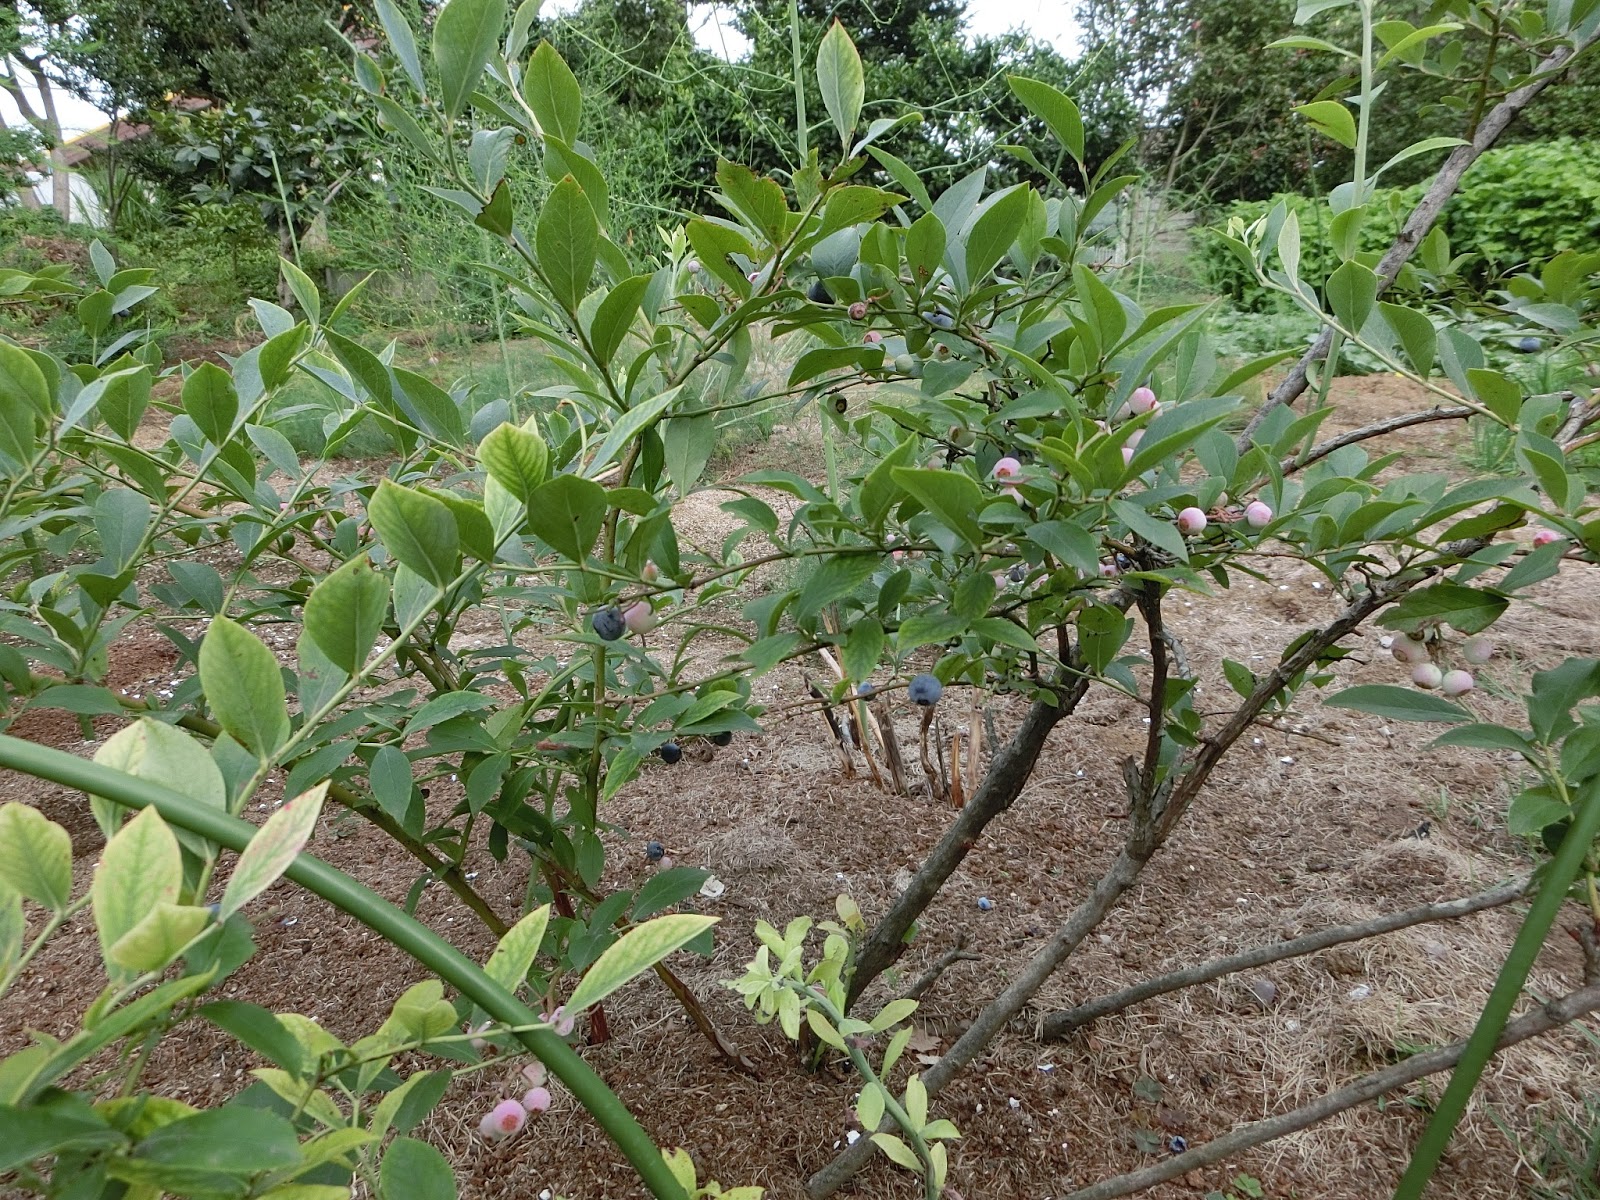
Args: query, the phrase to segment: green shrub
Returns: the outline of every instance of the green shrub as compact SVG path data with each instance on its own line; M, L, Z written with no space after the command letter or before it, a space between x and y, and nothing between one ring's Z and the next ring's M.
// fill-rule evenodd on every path
M1465 273L1476 283L1568 249L1583 250L1600 239L1600 143L1562 139L1503 147L1486 152L1468 172L1441 220L1455 253L1472 256ZM1301 228L1301 274L1308 279L1324 279L1338 263L1327 242L1327 211L1316 199L1296 194L1279 194L1266 201L1239 201L1218 211L1211 228L1223 230L1233 216L1254 222L1282 201L1297 213ZM1204 229L1195 241L1200 274L1215 292L1230 297L1237 306L1254 312L1277 309L1280 300L1261 286L1221 240ZM1406 188L1379 188L1361 235L1361 250L1374 253L1388 246L1403 219L1421 196L1420 185Z

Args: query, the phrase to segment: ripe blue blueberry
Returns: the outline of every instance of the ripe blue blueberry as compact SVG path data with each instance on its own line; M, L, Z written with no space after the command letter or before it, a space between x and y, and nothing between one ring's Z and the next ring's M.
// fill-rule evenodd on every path
M732 731L725 731L714 734L710 737L710 741L716 746L721 747L725 747L731 744L733 736Z
M876 689L870 682L863 682L857 686L857 696L863 699L871 699L875 694Z
M822 280L818 279L811 284L807 292L807 298L815 304L832 304L833 296Z
M626 629L625 620L620 610L614 605L596 611L591 618L591 627L594 633L604 641L615 641L623 635Z
M665 849L663 844L658 841L652 840L647 843L645 850L645 855L648 861L653 862L658 862L665 856Z
M682 754L681 748L677 743L669 741L661 745L657 750L658 756L666 763L670 765L675 764L680 761Z
M944 331L949 331L955 329L955 320L948 310L941 305L920 313L921 318L932 327Z
M1172 1153L1177 1154L1183 1154L1188 1148L1186 1139L1180 1135L1174 1135L1169 1140L1169 1147Z
M988 912L994 908L993 902L987 897L980 897L977 902L977 906L980 911Z
M1015 564L1009 569L1008 576L1011 582L1021 584L1026 578L1027 571L1021 564Z
M1533 353L1539 351L1542 347L1541 339L1531 336L1524 336L1515 340L1513 345L1516 350L1523 353Z
M934 675L922 672L911 679L908 686L908 695L913 702L924 707L930 707L938 703L942 695L942 684Z

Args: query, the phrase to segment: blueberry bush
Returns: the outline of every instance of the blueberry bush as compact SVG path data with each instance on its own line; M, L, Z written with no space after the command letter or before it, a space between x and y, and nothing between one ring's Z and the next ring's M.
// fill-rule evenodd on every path
M794 171L782 181L721 161L695 214L648 251L612 240L607 182L583 136L582 90L553 47L528 39L536 2L449 0L424 43L395 4L378 2L386 49L353 57L356 79L390 131L438 169L436 194L494 240L503 257L483 268L556 379L531 413L500 397L444 389L347 332L352 293L333 303L285 261L283 299L251 301L260 341L226 364L164 364L138 316L161 282L95 248L92 278L14 272L2 284L14 301L76 312L87 350L72 357L0 342L0 550L7 573L0 646L5 719L39 708L128 719L91 762L0 735L0 764L83 791L109 845L88 896L73 899L65 832L22 805L0 810L0 980L9 982L68 916L91 907L110 980L69 1042L40 1041L0 1064L0 1166L34 1191L333 1197L358 1181L382 1197L455 1195L442 1155L408 1134L458 1072L525 1063L478 1130L503 1139L549 1103L546 1070L591 1112L658 1197L755 1194L699 1182L686 1153L661 1154L570 1044L607 1039L606 996L653 970L721 1053L738 1059L667 957L711 948L712 919L673 909L707 883L705 873L665 862L636 890L606 891L606 804L643 773L682 770L683 745L760 732L760 676L825 651L841 676L817 707L865 709L902 689L929 722L962 697L1007 692L1021 702L947 831L895 901L870 917L844 896L832 921L757 927L758 955L731 987L816 1062L842 1059L858 1076L861 1137L809 1183L825 1197L879 1151L938 1197L960 1142L936 1101L1137 883L1241 735L1338 677L1352 637L1372 623L1393 632L1397 683L1339 690L1329 702L1395 719L1442 722L1447 743L1516 750L1539 775L1510 818L1549 848L1540 870L1513 890L1389 917L1387 929L1529 897L1524 929L1470 1042L1416 1056L1312 1105L1075 1193L1077 1200L1129 1194L1459 1063L1400 1193L1419 1194L1488 1055L1600 1007L1596 981L1511 1020L1533 955L1569 895L1599 922L1600 664L1575 660L1535 678L1524 730L1475 721L1472 692L1494 622L1524 589L1600 552L1590 475L1569 456L1596 436L1600 405L1590 387L1528 392L1429 291L1389 289L1405 272L1447 274L1450 262L1409 264L1465 172L1510 120L1596 40L1600 4L1562 4L1504 27L1496 71L1459 80L1467 126L1405 154L1449 153L1381 256L1364 250L1377 177L1365 153L1390 72L1453 72L1481 13L1450 1L1421 29L1355 3L1358 46L1316 39L1317 15L1348 3L1308 0L1286 49L1336 55L1351 75L1300 112L1354 155L1354 177L1329 197L1330 260L1304 258L1300 213L1284 204L1227 232L1238 263L1325 329L1259 405L1245 387L1291 355L1219 362L1198 304L1145 309L1121 292L1099 231L1132 175L1083 171L1084 127L1072 99L1046 81L1013 77L1010 89L1090 182L1078 193L1028 150L1005 146L1031 181L994 189L983 166L935 195L892 149L908 118L863 122L863 66L838 24L798 84L827 120L797 122ZM905 1074L913 997L888 995L884 977L982 831L1018 800L1051 735L1096 687L1136 698L1150 716L1144 752L1120 764L1129 805L1112 865L934 1067ZM376 1032L347 1047L292 1015L204 997L250 952L244 903L280 872L363 920L431 971ZM1313 567L1343 602L1340 615L1291 639L1270 668L1231 662L1203 681L1162 613L1175 591L1214 591L1261 574L1270 558ZM347 808L417 863L417 887L441 881L501 940L483 966L300 849L324 804ZM703 486L720 427L775 399L813 406L825 430L826 478L769 470L722 482L734 530L715 546L679 539L678 506ZM147 1048L192 1017L218 1024L272 1063L236 1102L196 1113L140 1088ZM1480 300L1505 322L1594 359L1594 255L1563 254ZM1493 426L1513 442L1514 470L1467 480L1391 471L1384 435L1433 420ZM1327 437L1326 382L1356 350L1435 395L1434 407ZM160 631L184 665L172 695L135 700L107 686L108 650L135 621ZM529 864L520 911L497 910L460 867L477 843ZM278 426L305 415L279 396L306 377L328 391L319 457L299 455ZM749 375L759 338L794 346L791 369L770 387ZM393 440L393 459L355 467L338 453L365 426ZM249 802L293 796L258 832L238 818ZM119 1066L91 1079L71 1072L115 1045ZM538 159L536 185L507 183L512 156ZM1077 1010L1044 1018L1047 1038L1083 1024ZM426 802L444 779L461 785L454 806ZM219 888L222 850L242 853Z

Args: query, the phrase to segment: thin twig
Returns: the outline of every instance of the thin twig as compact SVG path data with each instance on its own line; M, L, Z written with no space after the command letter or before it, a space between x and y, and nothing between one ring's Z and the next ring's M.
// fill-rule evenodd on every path
M1065 1200L1109 1200L1143 1191L1157 1184L1230 1157L1251 1148L1320 1123L1333 1116L1410 1083L1455 1066L1467 1046L1464 1041L1414 1055L1400 1063L1365 1076L1348 1085L1287 1113L1243 1125L1226 1135L1147 1168L1108 1179L1066 1195ZM1600 1008L1600 985L1590 985L1550 1002L1506 1026L1496 1046L1501 1050L1565 1025Z
M921 975L901 997L905 999L920 999L947 970L956 963L966 961L981 961L981 955L965 950L966 940L964 936L958 940L955 947L944 954Z
M1467 419L1474 415L1475 409L1464 406L1446 407L1436 406L1431 409L1404 414L1373 423L1315 444L1302 455L1283 460L1281 467L1284 475L1300 470L1346 446L1412 426L1441 420Z
M1425 905L1359 922L1333 927L1286 941L1264 945L1156 977L1068 1010L1047 1014L1042 1023L1042 1036L1047 1040L1058 1040L1093 1022L1160 995L1210 981L1231 973L1305 955L1348 942L1362 940L1424 923L1453 919L1510 903L1525 893L1529 882L1524 879L1457 900Z

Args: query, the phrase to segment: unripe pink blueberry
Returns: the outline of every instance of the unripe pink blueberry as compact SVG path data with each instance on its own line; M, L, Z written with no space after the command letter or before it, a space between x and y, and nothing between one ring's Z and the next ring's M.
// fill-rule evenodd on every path
M1540 528L1534 533L1532 541L1535 548L1542 547L1551 543L1564 539L1564 535L1556 530L1548 528Z
M854 320L861 320L866 317L868 309L865 302L859 301L849 305L848 311L850 318Z
M1140 414L1152 411L1158 404L1157 398L1153 390L1146 386L1140 386L1133 391L1129 398L1129 405L1134 413Z
M1117 577L1120 573L1118 568L1114 561L1108 560L1102 560L1099 565L1099 573L1101 577L1108 578Z
M523 1065L522 1074L530 1087L542 1087L546 1079L546 1069L542 1062L534 1061Z
M1475 680L1469 672L1457 668L1444 674L1441 681L1441 689L1445 695L1453 697L1465 694L1473 689L1475 685Z
M877 344L881 342L883 336L881 332L876 330L867 330L863 336L864 343L869 344Z
M523 1128L527 1119L527 1112L523 1105L513 1098L500 1101L480 1122L479 1132L486 1140L498 1141L515 1134Z
M1432 690L1440 687L1444 677L1442 672L1438 666L1430 662L1425 662L1414 666L1412 674L1412 681L1416 686L1425 690Z
M998 480L1008 480L1016 478L1021 473L1022 465L1016 457L1006 456L999 459L995 464L992 470L993 477Z
M647 560L641 571L641 578L646 582L652 583L658 581L660 574L660 568L652 561Z
M575 1029L575 1016L567 1015L564 1006L557 1006L555 1010L548 1014L541 1014L541 1020L552 1025L558 1037L569 1037Z
M1134 447L1130 445L1124 444L1121 448L1121 455L1125 466L1130 465L1135 453Z
M528 1113L536 1113L548 1110L551 1105L551 1095L544 1086L536 1086L529 1089L522 1098L521 1103Z
M1400 662L1411 665L1429 662L1429 656L1425 643L1408 635L1395 640L1392 649L1393 656Z
M649 601L641 600L631 605L624 611L623 618L625 626L630 633L643 634L654 628L657 622Z
M685 261L683 268L686 273L693 274L698 273L701 269L701 265L697 259L692 258Z
M1245 509L1245 519L1252 528L1263 528L1271 522L1274 514L1270 506L1258 500L1250 503Z
M1469 663L1476 665L1481 665L1486 663L1493 657L1495 646L1489 638L1481 636L1469 638L1463 645L1462 650L1463 658Z
M1142 441L1145 432L1142 428L1131 432L1128 436L1124 444L1128 447L1133 448L1137 448Z
M658 870L663 871L670 870L675 864L673 857L669 855L664 855L656 865Z
M1199 507L1189 506L1180 511L1177 517L1177 525L1180 532L1184 534L1196 534L1201 532L1207 527L1207 516Z

